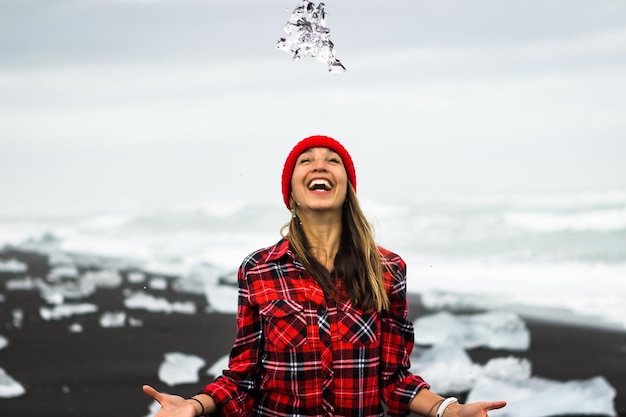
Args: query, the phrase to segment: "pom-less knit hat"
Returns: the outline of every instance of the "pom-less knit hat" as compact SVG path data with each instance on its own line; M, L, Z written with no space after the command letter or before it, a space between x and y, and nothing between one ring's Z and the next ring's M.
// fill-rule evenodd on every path
M282 174L282 191L285 205L290 210L291 179L295 166L297 158L305 151L310 148L319 147L329 148L338 154L341 158L347 174L348 179L356 192L356 175L354 165L351 156L341 143L331 137L319 135L315 135L306 138L300 141L290 152L285 162Z

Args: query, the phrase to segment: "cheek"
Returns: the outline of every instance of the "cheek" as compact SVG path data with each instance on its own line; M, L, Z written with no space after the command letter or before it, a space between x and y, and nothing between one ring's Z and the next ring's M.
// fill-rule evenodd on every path
M300 177L294 171L294 175L292 176L291 183L291 192L294 196L295 195L299 192L301 192L303 187L301 179L299 180Z

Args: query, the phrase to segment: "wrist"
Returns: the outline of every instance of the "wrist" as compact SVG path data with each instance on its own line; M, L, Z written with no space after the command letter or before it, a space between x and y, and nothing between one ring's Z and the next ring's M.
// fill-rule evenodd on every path
M445 411L444 415L441 417L458 417L460 414L460 412L463 407L463 405L457 402L449 405L448 406Z
M458 400L454 397L448 397L439 403L435 416L436 417L448 417L452 417L453 408L455 408L451 405L458 404ZM454 413L455 415L458 413Z
M193 397L186 399L186 403L188 403L194 410L194 416L203 416L205 415L205 411L203 403L198 399L194 397Z

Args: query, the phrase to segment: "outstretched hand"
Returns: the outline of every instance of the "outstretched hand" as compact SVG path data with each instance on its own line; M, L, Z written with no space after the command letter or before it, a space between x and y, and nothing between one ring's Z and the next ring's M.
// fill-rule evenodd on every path
M502 408L506 405L506 401L494 401L492 402L478 402L466 404L461 407L458 413L459 417L488 417L488 411Z
M142 389L146 395L152 398L161 404L161 410L153 417L195 417L196 412L193 406L182 397L175 395L171 395L160 392L148 385L143 385Z

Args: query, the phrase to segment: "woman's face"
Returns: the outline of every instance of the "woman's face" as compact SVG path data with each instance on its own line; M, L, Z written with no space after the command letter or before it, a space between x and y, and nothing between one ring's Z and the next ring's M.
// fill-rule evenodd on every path
M315 147L305 151L297 158L291 181L291 189L292 197L296 204L298 210L312 210L316 211L331 210L341 210L346 197L348 180L346 171L340 156L329 148Z

